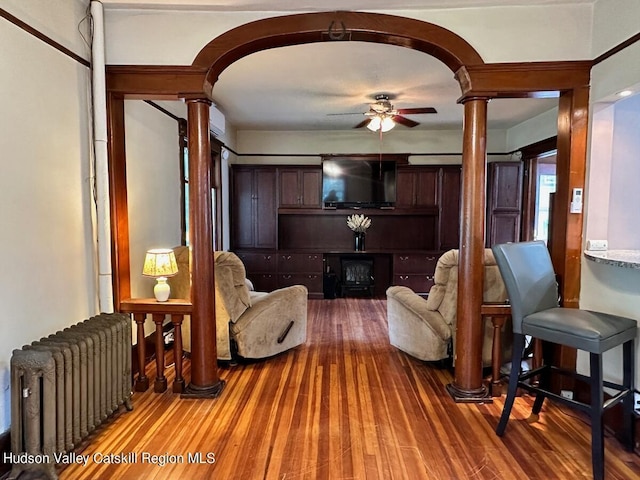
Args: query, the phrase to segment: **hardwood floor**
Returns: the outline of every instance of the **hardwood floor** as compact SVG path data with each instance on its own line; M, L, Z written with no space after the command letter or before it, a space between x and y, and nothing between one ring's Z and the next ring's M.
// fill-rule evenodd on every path
M501 439L493 433L502 408L502 398L491 404L455 404L444 388L452 376L447 370L435 369L389 346L385 300L358 299L310 300L307 344L279 356L261 362L220 369L227 385L220 398L213 400L183 400L176 394L135 393L133 412L124 413L96 435L82 453L91 456L86 466L71 465L60 474L61 480L104 479L327 479L331 480L348 479L541 479L591 478L590 427L574 412L546 402L538 423L526 423L533 401L527 396L517 399L505 436ZM606 438L606 479L631 479L640 476L640 456L624 451L614 438ZM101 455L137 455L135 463L109 464L97 461ZM189 463L188 453L201 453L203 463ZM145 453L168 461L163 467L153 462ZM216 461L207 465L207 453Z

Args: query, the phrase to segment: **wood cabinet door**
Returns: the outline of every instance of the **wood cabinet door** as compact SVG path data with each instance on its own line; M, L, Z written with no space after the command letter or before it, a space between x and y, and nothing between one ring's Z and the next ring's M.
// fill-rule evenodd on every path
M396 176L396 200L395 204L396 208L409 208L413 206L415 201L415 177L414 172L398 169Z
M254 215L253 211L254 207L254 172L250 170L242 170L238 169L233 171L233 190L231 203L232 211L232 216L231 229L232 235L232 244L234 249L249 248L254 247Z
M255 172L254 186L255 184L254 215L253 220L255 231L255 248L276 248L277 216L276 175L275 169L260 169Z
M427 169L425 168L415 172L415 188L415 207L421 207L436 206L438 203L438 169L432 168Z
M321 170L319 169L305 169L300 172L301 179L299 180L302 187L301 200L301 206L304 208L321 208L321 198L322 176Z
M488 247L498 243L515 242L520 241L520 228L522 212L522 178L523 166L522 162L495 162L488 165L487 220L487 230L486 241Z
M319 168L293 168L289 169L279 169L279 208L321 208L321 190L322 174Z
M279 206L282 208L296 208L300 206L300 196L299 177L299 173L297 169L286 169L288 170L281 169L279 172Z
M439 221L440 239L440 250L446 251L446 250L459 248L460 210L461 180L461 166L442 167L442 175L440 191L440 217Z
M425 207L432 207L437 205L438 201L438 168L426 167L407 167L397 171L396 178L396 200L395 207L400 208Z
M277 216L276 173L275 168L240 168L233 169L233 189L231 201L231 213L232 249L261 248L276 249Z

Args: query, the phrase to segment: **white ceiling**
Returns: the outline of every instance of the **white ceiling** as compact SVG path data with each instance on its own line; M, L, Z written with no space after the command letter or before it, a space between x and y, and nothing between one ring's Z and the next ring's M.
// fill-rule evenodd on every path
M339 42L301 45L268 50L245 57L223 71L213 90L213 97L218 107L235 127L241 130L346 130L361 122L376 94L389 94L395 108L435 107L439 113L406 116L421 124L414 129L453 129L462 127L463 107L455 102L460 95L460 89L450 70L435 58L417 51L395 46L360 42ZM102 0L106 8L150 8L237 11L296 11L428 9L512 5L592 4L597 0L405 0L394 2L382 0L251 0ZM490 102L488 109L489 128L505 129L557 106L557 99L503 99Z

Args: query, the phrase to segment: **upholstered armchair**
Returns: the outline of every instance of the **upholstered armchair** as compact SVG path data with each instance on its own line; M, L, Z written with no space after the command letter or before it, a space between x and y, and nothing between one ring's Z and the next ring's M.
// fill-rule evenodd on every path
M306 339L308 293L306 287L299 285L283 288L269 293L253 291L251 283L246 277L245 267L239 257L232 252L216 251L214 255L215 287L215 308L218 360L231 360L234 354L249 359L258 359L272 356L304 343ZM169 279L172 290L172 297L189 299L191 290L190 255L188 248L181 246L174 249L179 271L177 275Z
M434 284L430 290L427 299L422 298L407 287L395 286L387 288L387 309L390 343L406 353L425 361L435 361L442 360L450 356L450 352L455 352L455 337L458 288L458 250L450 250L442 255L436 265ZM484 302L504 302L507 297L505 287L491 249L484 249ZM491 321L488 317L484 322L484 332L482 352L483 366L491 366L493 337L493 329ZM508 333L503 332L503 346L507 351L511 343L511 325L508 321L504 328Z

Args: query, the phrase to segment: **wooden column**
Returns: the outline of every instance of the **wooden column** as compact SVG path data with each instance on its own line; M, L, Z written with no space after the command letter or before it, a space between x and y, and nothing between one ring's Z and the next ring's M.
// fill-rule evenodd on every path
M481 311L483 299L485 227L487 98L469 98L464 101L464 120L462 174L460 243L458 274L457 320L455 354L455 375L453 384L447 385L447 389L456 402L492 401L487 389L482 382L482 348L483 326Z
M209 110L211 103L205 99L187 100L188 112L189 190L190 190L189 209L190 238L192 253L192 272L191 357L191 381L181 396L186 397L217 397L224 387L224 382L218 377L216 339L214 287L214 263L213 259L211 159L209 133Z

